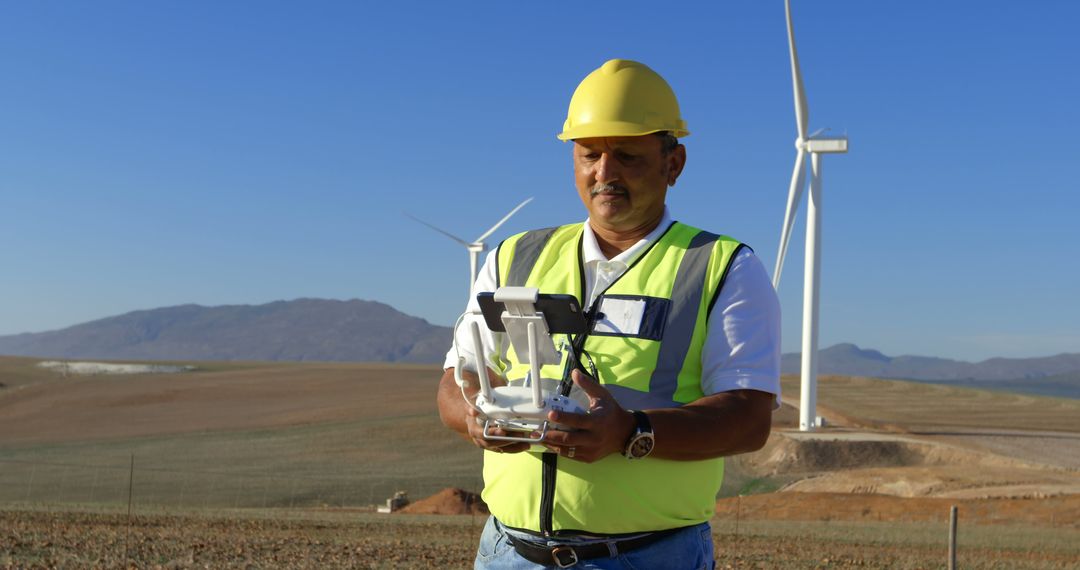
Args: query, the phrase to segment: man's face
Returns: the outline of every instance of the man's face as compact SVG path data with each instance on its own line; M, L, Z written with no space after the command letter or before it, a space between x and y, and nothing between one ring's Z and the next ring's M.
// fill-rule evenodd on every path
M665 155L662 151L662 138L653 135L575 139L573 153L576 187L590 217L591 223L601 229L623 232L646 228L651 224L658 223L663 213L667 188L675 182L685 163L685 148L681 145Z

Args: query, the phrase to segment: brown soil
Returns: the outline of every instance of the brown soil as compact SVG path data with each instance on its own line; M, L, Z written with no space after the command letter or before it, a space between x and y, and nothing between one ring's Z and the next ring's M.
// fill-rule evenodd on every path
M733 470L745 478L762 477L774 480L783 491L889 494L906 497L988 498L993 497L1032 498L1080 493L1080 401L1039 397L879 379L829 376L820 377L818 414L827 419L826 428L810 434L797 432L798 377L784 376L785 405L774 415L774 433L765 450L731 459Z
M925 433L962 432L970 430L1029 431L1080 433L1080 400L1034 396L914 382L855 377L821 375L818 387L818 414L826 418L827 424L858 427L875 431L891 431L901 433ZM784 375L781 380L784 397L790 403L798 403L800 389L798 376Z
M5 389L0 398L0 445L137 437L197 432L259 429L366 418L384 418L433 413L435 390L441 372L437 366L319 363L304 364L286 363L210 363L197 371L180 374L110 375L65 378L53 372L13 389ZM10 366L12 374L31 365L15 359L0 357L0 373ZM224 370L202 368L220 365Z
M490 514L487 506L478 494L457 488L447 488L430 497L411 503L397 512L409 514L429 514L452 515L466 514L483 515Z
M199 515L138 514L24 511L0 511L0 568L144 568L151 569L238 568L471 568L483 521L482 517L384 516L333 513L259 512L242 511ZM799 523L799 533L786 532L779 523L777 532L756 516L767 511L761 497L741 498L741 526L730 525L733 513L725 510L713 523L718 569L776 569L781 568L910 570L945 567L945 550L942 540L910 538L914 523L891 525L864 519L854 523L839 521ZM970 512L962 506L959 563L964 569L1061 570L1076 568L1076 548L1067 542L1076 533L1067 529L1044 529L1044 535L1058 542L1037 544L998 544L978 537L996 536L1023 528L1014 526L969 528ZM846 510L824 495L820 507L837 514ZM792 517L815 505L785 505ZM871 528L884 534L852 536L856 528ZM928 505L928 517L946 505Z
M403 517L382 517L368 521L342 517L295 518L286 512L271 518L251 517L242 513L220 516L135 515L129 519L122 514L63 512L0 512L0 569L49 568L111 568L152 569L353 568L376 569L399 568L471 568L480 527L425 516L420 522Z
M811 434L788 430L775 430L765 448L760 451L731 459L733 466L744 477L765 477L781 482L780 491L877 494L911 497L988 498L993 497L1032 498L1075 494L1080 494L1080 472L1070 467L1035 463L1026 460L1043 438L1035 437L1025 439L1028 456L1023 459L999 454L955 439L834 428Z
M984 497L1032 498L1080 493L1080 402L863 378L823 377L820 386L820 412L832 426L810 436L791 431L797 420L797 410L786 404L773 416L777 428L766 449L729 460L732 472L741 471L748 478L772 479L786 491L890 494L900 496L969 499ZM158 435L236 431L339 422L365 418L384 418L393 426L403 418L436 418L435 391L439 375L438 367L358 364L204 363L197 372L174 375L99 376L67 378L35 368L32 359L0 358L0 377L9 386L0 393L0 446L145 437ZM417 504L431 512L475 512L476 504L461 505L449 499L442 505ZM787 376L783 384L790 402L799 392ZM415 434L403 430L402 447ZM431 457L431 469L438 470L439 456Z
M754 495L721 499L716 503L716 514L722 518L742 517L746 519L767 520L921 522L948 520L950 506L957 506L966 524L1022 524L1031 526L1080 529L1080 494L1049 498L1012 499L1008 498L967 499L922 497L906 498L888 495L863 493L843 493L794 492ZM413 503L397 512L411 514L488 514L488 509L478 495L461 489L447 488L432 496Z
M737 512L745 519L768 520L925 522L948 521L950 506L958 505L959 515L965 524L1022 524L1031 526L1080 529L1080 494L1044 499L986 499L906 498L884 495L836 493L773 493L723 499L717 502L716 513L723 518L734 518Z

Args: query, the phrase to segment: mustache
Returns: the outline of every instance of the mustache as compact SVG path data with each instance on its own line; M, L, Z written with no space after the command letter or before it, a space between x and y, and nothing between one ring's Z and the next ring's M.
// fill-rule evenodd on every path
M602 193L608 193L627 194L627 190L624 186L607 183L597 183L590 191L590 196L594 197Z

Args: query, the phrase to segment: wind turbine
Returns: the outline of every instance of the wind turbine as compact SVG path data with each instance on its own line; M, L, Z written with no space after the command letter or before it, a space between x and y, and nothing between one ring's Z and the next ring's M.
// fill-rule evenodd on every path
M778 287L792 228L805 183L806 155L810 155L810 196L808 202L805 248L800 417L800 431L812 431L819 426L816 415L817 372L822 209L822 172L821 155L848 152L847 136L835 137L820 136L823 129L807 135L809 111L801 75L795 43L790 4L790 0L785 0L785 6L798 136L795 142L797 153L789 190L787 205L773 280L774 289Z
M446 231L407 213L405 215L418 222L444 235L466 247L470 256L470 274L469 287L470 291L476 279L479 262L479 256L488 250L487 245L483 242L513 215L533 199L529 197L513 209L497 223L477 238L472 242L468 242Z

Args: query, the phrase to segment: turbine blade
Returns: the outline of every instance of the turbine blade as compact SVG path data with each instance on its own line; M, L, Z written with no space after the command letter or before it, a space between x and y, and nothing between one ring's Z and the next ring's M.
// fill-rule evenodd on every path
M493 233L512 216L519 210L533 199L532 196L521 203L512 210L497 223L486 232L476 239L475 242L481 242Z
M470 244L462 239L447 232L410 214L402 212L408 217L448 237L464 246L468 247Z
M795 105L795 112L799 137L802 141L807 139L807 126L809 118L809 112L799 65L794 35L790 4L790 0L785 0L785 6L792 73Z
M780 240L779 249L773 279L774 289L778 287L795 217L797 213L805 182L805 163L806 151L800 150L797 155L790 185L787 206Z

